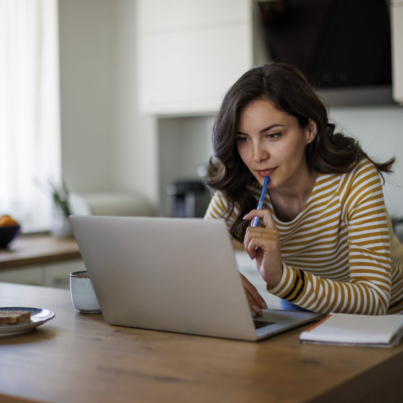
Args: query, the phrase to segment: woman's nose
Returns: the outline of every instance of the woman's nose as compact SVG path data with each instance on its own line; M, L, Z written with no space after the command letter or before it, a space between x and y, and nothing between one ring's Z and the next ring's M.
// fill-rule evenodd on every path
M269 156L269 154L267 150L260 144L255 144L253 148L253 155L252 157L255 162L259 162L259 163L266 160Z

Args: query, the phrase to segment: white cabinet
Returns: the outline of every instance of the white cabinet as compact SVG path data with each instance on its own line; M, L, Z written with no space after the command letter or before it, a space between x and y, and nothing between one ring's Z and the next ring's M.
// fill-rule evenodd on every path
M39 266L32 266L32 267L17 269L12 269L8 270L0 271L0 282L5 282L21 284L32 285L41 286L39 285L44 285L45 279L45 271L43 267Z
M260 65L265 59L258 56L262 46L258 42L260 36L256 34L254 42L253 0L137 0L136 21L138 37L138 84L140 112L159 116L214 115L218 110L224 95L231 85L258 60ZM391 0L393 62L393 91L395 100L403 104L403 0Z
M81 259L76 261L68 262L62 262L53 264L49 264L45 266L45 276L43 286L64 289L70 289L70 273L81 271L86 271L84 263Z
M247 70L252 66L253 55L252 24L252 4L250 0L207 0L200 2L189 0L139 0L137 11L138 41L138 62L140 105L141 112L156 115L175 115L208 114L217 112L224 95L231 85Z
M392 39L393 83L393 96L395 100L401 104L403 104L403 0L394 0L391 5L392 29Z
M63 262L51 264L41 265L23 268L17 268L8 270L0 271L0 282L5 282L31 285L44 286L63 289L69 289L69 274L73 272L82 271L86 270L85 266L82 260L77 260L75 261Z
M204 0L200 1L190 0L137 0L137 26L140 33L162 33L174 30L178 31L190 30L217 25L225 25L248 21L250 9L250 0Z

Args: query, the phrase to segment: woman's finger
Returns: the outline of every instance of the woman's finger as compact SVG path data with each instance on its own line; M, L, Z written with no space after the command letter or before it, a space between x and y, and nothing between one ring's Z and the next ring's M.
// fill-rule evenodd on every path
M251 283L249 281L245 276L241 274L241 276L244 288L247 293L247 295L249 294L251 301L259 307L259 309L264 308L262 309L267 309L267 306L264 299L263 298L259 293L254 285Z
M254 256L258 253L257 249L260 248L264 252L273 252L279 248L279 243L278 239L275 235L271 234L265 234L263 232L261 237L253 235L249 237L244 246L246 250L250 256Z
M281 255L281 247L278 232L265 229L261 236L256 236L256 228L252 229L245 239L244 248L252 259L256 258L257 269L266 283L273 287L274 287L280 282L283 272L283 266Z
M269 210L261 210L255 209L250 212L243 217L246 220L251 220L255 217L259 217L264 223L266 227L272 229L276 229L276 226L273 218Z
M244 247L247 252L252 260L256 257L257 253L257 247L258 247L266 251L270 249L270 246L278 246L279 238L277 230L272 230L263 228L255 227L249 227L246 232L244 240Z
M263 233L263 228L257 227L248 227L246 232L245 234L244 243L243 241L245 251L247 252L251 260L255 260L257 253L256 249L251 248L250 245L251 240L255 237L261 237Z
M262 308L260 308L258 304L253 298L249 292L245 288L245 291L250 309L250 310L258 315L263 315Z

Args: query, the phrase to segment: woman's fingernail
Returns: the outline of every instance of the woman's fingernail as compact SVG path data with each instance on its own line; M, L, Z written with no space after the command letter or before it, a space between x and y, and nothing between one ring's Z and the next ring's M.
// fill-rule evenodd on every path
M249 215L247 214L243 217L243 219L247 219L245 218Z
M260 312L260 308L254 305L251 307L253 311L257 313Z
M261 305L263 309L268 309L267 305L264 301L260 303L262 304Z

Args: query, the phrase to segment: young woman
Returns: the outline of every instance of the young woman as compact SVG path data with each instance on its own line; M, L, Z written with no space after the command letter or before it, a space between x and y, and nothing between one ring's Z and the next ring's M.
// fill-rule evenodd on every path
M232 238L242 243L250 258L256 260L256 267L267 284L267 291L301 308L323 313L336 312L376 315L403 313L403 247L393 233L391 222L385 207L382 188L382 172L390 173L394 158L384 163L377 163L368 156L354 139L335 132L335 126L329 123L326 108L304 76L294 67L279 62L248 70L230 89L224 99L213 129L214 154L215 160L210 161L210 175L207 184L215 193L206 214L206 219L224 219ZM241 276L251 309L259 315L265 306L264 300L250 282ZM268 175L270 179L263 210L256 210L264 179ZM256 215L264 226L251 227L250 222Z

